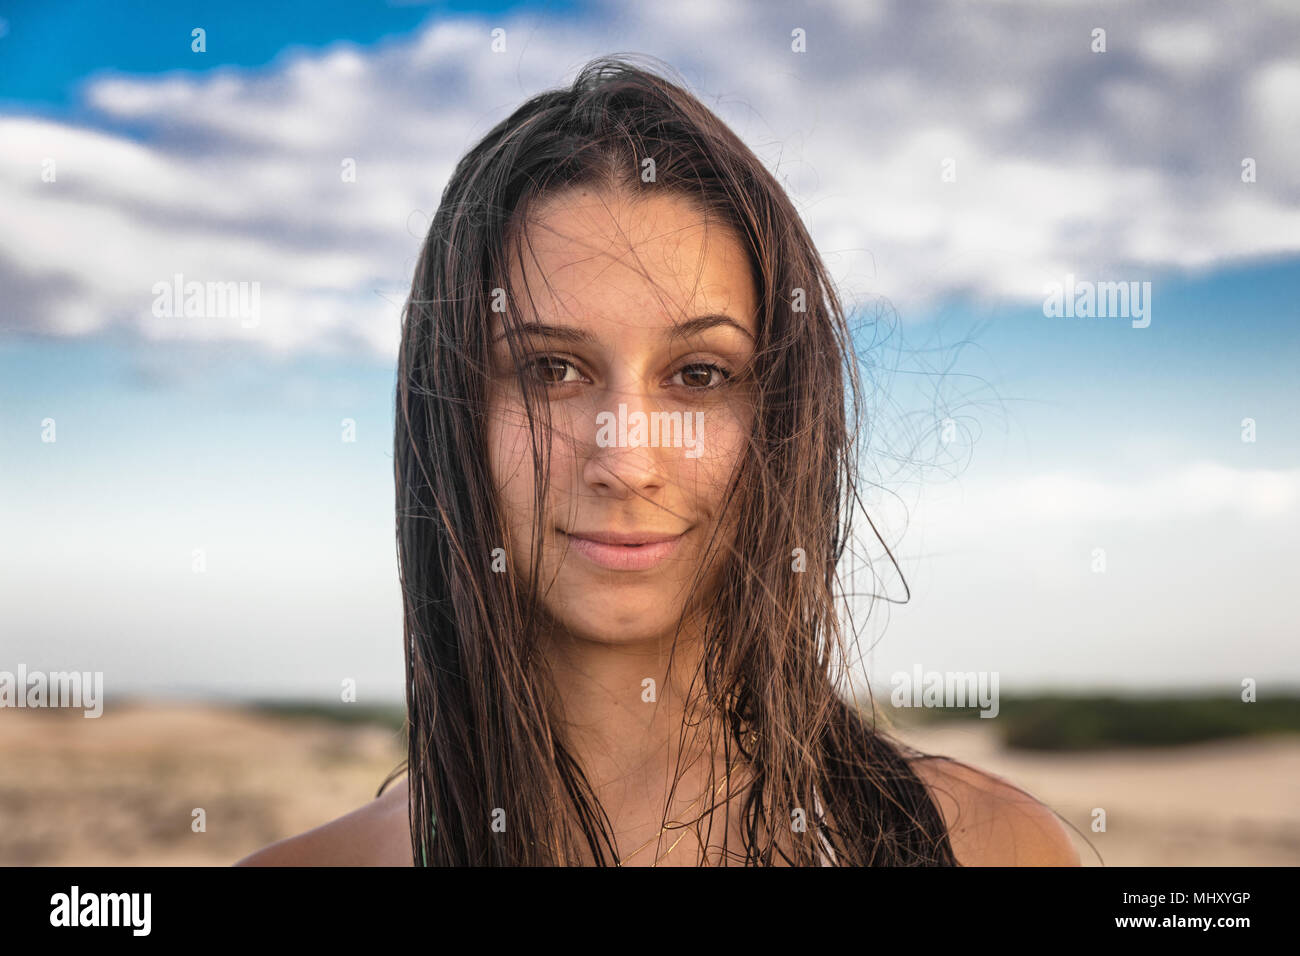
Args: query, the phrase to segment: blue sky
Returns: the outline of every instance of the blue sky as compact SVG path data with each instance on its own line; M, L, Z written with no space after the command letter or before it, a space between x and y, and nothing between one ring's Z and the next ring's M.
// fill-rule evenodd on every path
M428 19L466 13L499 13L522 5L507 3L439 2L323 4L309 0L288 0L272 4L244 0L216 3L179 0L163 4L149 0L119 1L106 3L79 3L57 10L38 4L7 8L3 14L10 33L22 41L4 47L5 72L0 87L8 107L77 108L79 85L101 71L154 75L171 70L194 72L225 67L264 68L297 51L310 53L341 42L370 48L389 39L399 42ZM197 64L187 39L195 26L208 29L210 62ZM573 5L554 1L534 8L560 13Z
M392 533L391 422L399 311L423 231L455 159L529 94L564 83L592 55L633 50L667 60L784 182L857 316L888 303L890 338L863 353L874 369L871 464L888 490L872 507L914 590L911 604L874 615L865 637L878 681L899 669L999 669L1004 687L1219 687L1300 682L1290 591L1300 537L1300 114L1300 15L1284 4L1261 3L1245 16L1215 4L843 3L815 5L411 4L81 4L73 15L35 4L0 11L0 544L0 667L104 669L109 689L328 696L349 676L374 700L401 694L400 607ZM151 316L152 286L175 275L261 284L259 323ZM1152 284L1152 323L1044 316L1044 286L1065 277ZM943 446L935 438L944 417L959 423L959 440ZM207 53L190 52L192 27L207 29ZM1089 49L1094 27L1108 30L1104 54ZM791 30L806 31L807 53L790 51ZM192 574L191 551L202 547L209 571ZM1088 567L1095 547L1107 550L1106 573ZM57 421L57 443L40 441L44 419ZM357 182L340 181L342 160L356 160ZM340 441L341 420L356 421L356 442ZM1241 181L1242 158L1256 161L1256 181ZM1242 442L1242 419L1256 420L1256 441ZM505 29L505 52L489 49L496 28Z

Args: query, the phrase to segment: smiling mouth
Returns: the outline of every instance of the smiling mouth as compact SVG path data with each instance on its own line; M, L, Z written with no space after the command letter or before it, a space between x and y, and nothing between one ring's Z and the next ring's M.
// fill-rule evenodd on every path
M574 551L587 560L607 570L622 571L643 571L654 567L667 559L677 550L682 539L688 531L675 534L640 532L567 532L557 529Z

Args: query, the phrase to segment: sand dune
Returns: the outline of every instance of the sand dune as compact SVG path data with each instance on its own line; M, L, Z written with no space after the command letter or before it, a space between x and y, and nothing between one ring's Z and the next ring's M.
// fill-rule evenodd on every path
M1129 866L1134 865L1295 865L1300 863L1300 735L1192 745L1177 748L1113 750L1082 754L1034 754L1002 748L992 728L977 720L904 731L902 737L924 751L956 757L1002 776L1038 797L1084 834L1074 838L1085 865ZM1091 830L1094 807L1106 810L1106 832Z
M405 757L396 731L306 718L286 718L215 706L162 703L107 708L103 718L88 720L73 711L0 710L0 865L226 865L271 841L317 826L370 800L385 775ZM1300 862L1300 736L1206 745L1173 750L1110 752L1079 756L1027 755L1001 750L990 726L965 722L905 731L904 737L926 751L959 757L1004 776L1040 797L1086 834L1107 865L1158 864L1294 865ZM1092 833L1089 814L1094 806L1107 809L1107 832ZM194 808L206 811L206 833L191 830ZM1097 856L1079 841L1085 865L1098 865Z
M0 864L157 865L225 865L270 842L319 825L370 800L383 778L405 757L398 734L384 728L275 717L220 707L165 704L122 708L107 707L100 719L84 719L78 711L0 711ZM206 833L191 830L194 808L206 811Z

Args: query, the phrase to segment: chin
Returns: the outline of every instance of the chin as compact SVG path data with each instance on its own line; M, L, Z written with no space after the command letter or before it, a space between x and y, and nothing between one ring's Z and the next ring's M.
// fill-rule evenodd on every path
M669 593L663 588L647 588L640 594L619 593L619 589L591 585L576 589L566 589L565 595L556 595L554 601L548 601L548 612L561 627L576 638L594 643L617 645L627 645L672 639L682 613L676 593Z

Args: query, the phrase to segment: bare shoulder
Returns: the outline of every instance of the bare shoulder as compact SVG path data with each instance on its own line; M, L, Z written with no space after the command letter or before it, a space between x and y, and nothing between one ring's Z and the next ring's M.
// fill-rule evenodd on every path
M959 863L965 866L1080 866L1080 857L1068 832L1050 809L1003 778L948 758L927 756L914 760L911 765L932 793L948 827L950 843Z
M270 845L238 861L235 866L413 866L409 828L407 779L403 778L379 797L362 807L321 826Z

